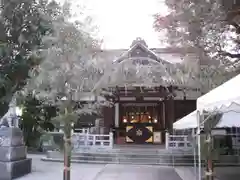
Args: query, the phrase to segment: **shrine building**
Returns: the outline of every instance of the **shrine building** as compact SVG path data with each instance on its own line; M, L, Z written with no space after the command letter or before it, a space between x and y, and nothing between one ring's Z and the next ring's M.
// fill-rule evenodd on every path
M149 48L144 40L137 38L132 44L129 49L102 50L100 54L101 58L107 61L112 61L114 69L109 77L111 82L109 86L112 88L113 93L112 100L114 105L110 107L103 107L103 111L102 116L103 120L102 125L105 129L105 133L114 132L114 143L117 144L165 144L165 131L172 131L173 123L196 109L196 100L202 93L199 89L196 81L190 77L188 77L182 80L179 74L181 63L188 61L196 61L196 57L194 51L190 49L176 48L157 48L153 49ZM142 80L144 73L137 78L135 74L142 70L144 66L150 69L151 76L148 82ZM125 72L124 76L120 74ZM130 72L135 69L133 73Z

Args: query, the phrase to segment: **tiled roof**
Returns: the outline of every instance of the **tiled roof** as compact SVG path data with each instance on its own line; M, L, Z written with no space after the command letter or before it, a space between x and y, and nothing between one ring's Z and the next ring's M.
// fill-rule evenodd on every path
M121 49L103 50L96 55L103 61L108 61L111 65L111 70L104 74L103 80L102 85L107 84L110 86L124 86L128 85L135 86L157 86L161 85L168 86L172 85L182 87L192 87L197 88L199 85L199 81L196 77L194 80L194 76L196 76L196 69L189 73L185 66L185 65L189 63L204 64L209 64L208 65L212 63L205 58L204 63L203 61L199 63L197 57L195 48L148 48L146 42L140 38L137 38L132 44L129 49ZM138 73L137 67L141 66ZM147 73L143 71L150 71Z
M172 63L178 63L183 62L184 58L188 58L191 57L196 59L196 56L193 49L189 48L190 49L180 48L151 48L148 50L150 50L155 54L161 59L167 62ZM106 50L102 50L99 52L97 52L98 56L102 58L103 59L111 61L115 61L127 53L129 49L108 49Z

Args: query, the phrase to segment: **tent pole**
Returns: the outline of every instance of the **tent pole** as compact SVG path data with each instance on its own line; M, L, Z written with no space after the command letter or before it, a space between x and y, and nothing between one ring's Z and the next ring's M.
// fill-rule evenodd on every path
M197 128L197 132L198 148L198 180L201 180L201 176L202 178L201 173L201 138L200 140L201 136L201 131L200 133L201 129L200 130L201 122L200 124L201 120L200 118L201 118L200 112L201 111L197 110L197 125L198 123Z
M194 147L193 148L194 162L194 166L195 180L197 180L197 168L196 153L196 138L197 136L195 134L195 130L193 127L192 131L193 145Z

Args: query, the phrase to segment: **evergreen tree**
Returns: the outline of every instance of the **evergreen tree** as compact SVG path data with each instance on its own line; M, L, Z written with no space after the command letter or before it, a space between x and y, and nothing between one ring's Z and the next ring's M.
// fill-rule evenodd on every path
M53 131L54 129L54 125L52 122L52 118L56 117L57 111L55 107L53 106L47 105L42 102L34 97L30 94L25 97L24 96L24 101L22 105L21 104L22 113L20 117L20 128L22 129L26 146L35 148L40 146L37 143L43 131Z
M21 89L25 86L28 77L28 72L34 67L39 64L41 60L34 52L41 47L42 37L51 30L51 19L45 18L44 13L45 11L49 11L51 4L57 4L53 2L47 3L49 2L43 0L39 1L31 0L2 0L1 3L0 26L0 68L0 80L1 84L0 89L1 111L0 115L5 114L8 109L8 105L12 98L13 94Z

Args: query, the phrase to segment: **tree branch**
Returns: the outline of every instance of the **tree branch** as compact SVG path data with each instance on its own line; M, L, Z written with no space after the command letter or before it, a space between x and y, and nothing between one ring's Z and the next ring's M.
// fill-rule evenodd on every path
M221 55L230 57L231 58L240 58L240 54L238 53L239 54L234 54L227 52L224 51L220 53Z
M240 34L240 26L235 22L231 22L230 24L236 28L236 33L239 34Z

